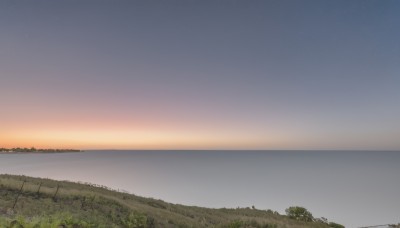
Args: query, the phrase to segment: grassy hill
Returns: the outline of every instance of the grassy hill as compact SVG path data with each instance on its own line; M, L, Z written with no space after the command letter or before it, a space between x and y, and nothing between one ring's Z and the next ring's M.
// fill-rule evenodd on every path
M275 212L248 208L226 209L214 209L173 204L158 200L115 191L102 186L97 186L90 184L75 183L66 181L57 181L23 176L5 175L0 175L0 227L36 228L47 227L72 227L76 228L85 227L186 227L227 227L231 228L248 227L259 227L270 228L291 227L296 228L309 227L322 228L330 226L322 222L301 222L279 214Z

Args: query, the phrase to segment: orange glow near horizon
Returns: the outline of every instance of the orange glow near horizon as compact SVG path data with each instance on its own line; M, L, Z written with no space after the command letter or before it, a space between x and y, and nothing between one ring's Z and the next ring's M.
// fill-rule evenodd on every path
M9 132L6 134L0 134L3 147L24 147L51 148L66 148L89 149L259 149L266 146L266 142L273 146L278 141L277 137L269 137L269 139L255 139L248 136L225 132L216 132L212 133L206 132L198 132L194 133L182 131L131 130L41 130L37 131L33 130L26 130L22 132Z
M58 119L47 116L37 117L25 115L18 121L6 121L0 130L0 147L12 148L17 147L26 147L72 149L108 149L167 150L184 149L205 150L209 149L260 150L271 150L280 149L284 150L311 149L353 149L374 148L396 149L396 145L391 144L392 139L387 137L378 144L373 136L356 134L350 138L345 135L316 134L312 129L306 130L290 125L276 125L269 123L252 123L227 120L213 121L188 119L180 121L173 119L158 119L158 121L151 121L151 119L141 118L135 119L112 117L113 121L107 119L83 117L81 121L68 117Z
M178 119L166 117L154 118L143 116L132 118L116 115L111 117L83 115L79 117L75 115L63 116L39 115L34 113L30 115L22 114L18 120L9 121L4 124L0 130L0 147L26 147L47 148L96 149L201 149L268 149L283 148L287 143L283 134L265 132L253 127L246 126L246 122L233 126L230 120L223 120L213 121L206 119Z
M393 132L383 133L379 131L358 133L354 130L345 132L334 129L328 130L334 126L323 118L319 120L308 120L306 116L296 116L303 121L298 120L288 113L283 112L278 115L264 116L252 111L245 115L239 112L208 111L177 108L172 111L167 108L164 112L160 108L147 112L137 106L114 108L107 108L105 103L102 107L66 106L60 105L58 109L52 109L43 107L16 105L14 109L2 113L2 124L0 130L0 147L10 148L15 147L90 149L104 149L171 150L178 149L211 150L215 149L240 150L272 150L279 149L283 150L334 149L386 149L390 150L398 148L398 140L395 139L397 128L393 128Z

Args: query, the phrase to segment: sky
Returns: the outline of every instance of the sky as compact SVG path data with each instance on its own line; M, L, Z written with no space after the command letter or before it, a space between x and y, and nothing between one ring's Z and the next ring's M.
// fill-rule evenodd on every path
M7 147L27 146L57 148L108 149L337 149L400 150L400 43L400 1L284 1L239 1L235 0L205 1L121 1L81 0L16 1L6 0L0 3L0 146Z

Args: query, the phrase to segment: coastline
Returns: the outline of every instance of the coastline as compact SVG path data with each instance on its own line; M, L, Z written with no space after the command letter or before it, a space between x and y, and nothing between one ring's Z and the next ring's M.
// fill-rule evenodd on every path
M76 153L85 152L82 150L62 150L58 151L0 151L0 154L48 154L65 153Z

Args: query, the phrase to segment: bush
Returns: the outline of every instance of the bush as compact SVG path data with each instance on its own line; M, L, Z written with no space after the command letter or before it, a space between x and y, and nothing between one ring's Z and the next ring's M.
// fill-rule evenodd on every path
M294 207L290 207L285 210L286 213L289 218L294 219L301 221L308 222L312 222L314 219L312 215L306 208L297 206L292 206Z

